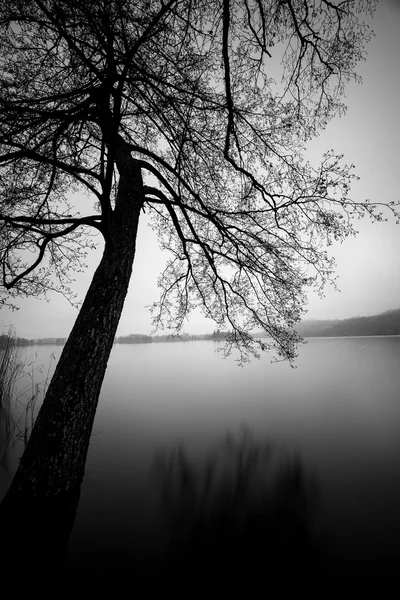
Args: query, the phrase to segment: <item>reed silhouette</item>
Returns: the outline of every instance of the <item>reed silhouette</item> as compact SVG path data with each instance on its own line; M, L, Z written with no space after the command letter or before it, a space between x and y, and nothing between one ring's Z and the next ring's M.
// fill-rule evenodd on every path
M17 344L15 329L11 327L0 335L0 462L5 466L8 458L8 447L13 431L13 422L11 408L12 401L15 396L16 384L23 374L26 363L23 358L21 353L21 349Z

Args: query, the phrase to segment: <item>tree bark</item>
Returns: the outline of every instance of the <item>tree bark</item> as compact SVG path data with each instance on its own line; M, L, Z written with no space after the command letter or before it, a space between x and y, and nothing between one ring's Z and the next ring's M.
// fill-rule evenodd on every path
M133 158L126 151L119 154L118 166L120 178L115 207L110 216L103 257L96 271L74 326L62 353L17 472L0 507L1 546L8 556L23 552L28 560L45 561L47 566L60 560L60 553L65 548L74 521L91 433L101 388L129 284L134 258L139 217L144 198L141 172Z

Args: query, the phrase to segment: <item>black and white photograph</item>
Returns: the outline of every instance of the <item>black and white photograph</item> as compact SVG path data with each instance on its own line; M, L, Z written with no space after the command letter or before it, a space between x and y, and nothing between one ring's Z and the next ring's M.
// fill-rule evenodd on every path
M398 587L400 556L400 107L400 0L0 0L0 535L2 591L18 597L129 597L278 598L303 594L310 598L389 598Z

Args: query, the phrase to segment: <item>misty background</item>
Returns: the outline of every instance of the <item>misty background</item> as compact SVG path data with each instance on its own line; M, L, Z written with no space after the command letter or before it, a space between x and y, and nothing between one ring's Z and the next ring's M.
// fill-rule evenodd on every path
M396 0L381 0L371 23L375 36L367 47L367 60L359 65L357 71L363 79L363 85L349 84L346 88L345 102L349 108L343 118L335 118L310 146L308 159L316 162L324 151L331 149L344 155L344 162L355 164L355 173L361 179L352 186L352 197L359 202L369 198L373 202L399 202L398 181L398 142L400 135L398 112L398 100L400 92L400 3ZM330 287L325 288L325 297L321 300L316 293L310 291L306 319L343 319L358 315L372 315L400 306L400 229L392 215L385 212L388 221L374 224L365 218L355 222L355 227L360 233L342 244L335 244L327 249L337 260L336 276L339 292ZM133 273L117 335L152 332L151 319L147 306L158 299L157 279L167 258L159 248L156 236L149 226L148 215L142 214ZM18 335L29 338L50 337L67 337L79 312L61 294L49 293L49 301L30 298L17 300L18 312L2 308L0 319L0 326L7 328L11 323L15 326ZM100 235L98 249L89 253L86 272L77 274L74 285L79 301L83 299L102 252L102 240ZM214 323L204 318L200 311L193 314L184 329L188 334L213 331ZM86 198L78 198L77 208L83 215L86 209L93 213L93 202Z

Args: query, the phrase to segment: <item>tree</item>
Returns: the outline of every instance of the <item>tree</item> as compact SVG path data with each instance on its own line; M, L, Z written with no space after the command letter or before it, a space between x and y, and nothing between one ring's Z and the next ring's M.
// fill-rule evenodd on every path
M172 255L160 277L161 297L153 308L154 325L180 331L187 315L198 305L222 329L232 330L225 349L240 348L243 358L272 347L279 357L293 361L299 339L292 326L301 318L307 286L321 287L332 278L333 261L327 256L325 245L353 234L352 217L365 214L381 219L378 205L354 202L349 194L354 171L330 150L316 166L305 160L306 145L335 116L345 111L341 98L345 83L353 79L370 33L357 14L373 12L375 0L159 0L11 0L0 7L1 80L0 113L1 238L0 255L4 303L11 303L17 295L39 295L56 288L70 297L68 273L81 267L86 248L103 240L105 249L55 372L29 442L2 508L3 515L35 505L41 529L46 521L51 536L57 519L66 532L72 521L100 390L132 271L140 212L149 211L162 244ZM94 214L80 215L79 202L84 193L95 200ZM251 331L263 329L270 339L256 340ZM279 70L283 80L275 82L270 74Z

